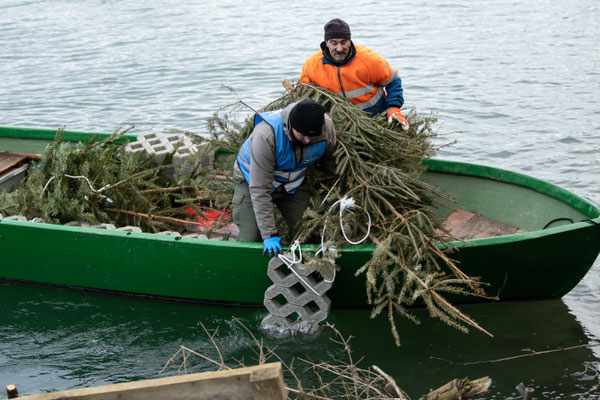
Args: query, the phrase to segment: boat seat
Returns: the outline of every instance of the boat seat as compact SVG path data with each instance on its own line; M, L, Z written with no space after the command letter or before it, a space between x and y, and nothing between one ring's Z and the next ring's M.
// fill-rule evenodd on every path
M499 236L517 233L526 232L526 231L516 227L466 211L461 209L457 209L440 225L447 230L452 236L463 240Z
M29 165L28 161L33 160L39 160L42 156L38 154L20 153L13 152L0 151L0 190L12 190L21 183L27 172Z
M5 152L0 152L0 175L9 170L19 165L28 158L23 155L17 155Z

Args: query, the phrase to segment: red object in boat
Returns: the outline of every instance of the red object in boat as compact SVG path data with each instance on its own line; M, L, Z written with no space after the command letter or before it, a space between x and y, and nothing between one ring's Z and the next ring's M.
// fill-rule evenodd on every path
M201 226L207 228L212 228L216 223L221 222L229 221L231 218L231 213L228 209L223 209L207 208L202 210L204 216L199 213L192 208L186 208L184 211L185 214L193 218L190 219L197 223Z

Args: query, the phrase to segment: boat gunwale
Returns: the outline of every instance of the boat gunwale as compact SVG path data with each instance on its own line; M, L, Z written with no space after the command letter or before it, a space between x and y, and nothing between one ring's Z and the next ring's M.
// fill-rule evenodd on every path
M546 236L584 228L591 223L600 224L600 208L589 201L566 189L538 178L505 169L478 164L457 161L438 159L423 159L422 163L427 171L477 177L520 186L551 197L564 203L589 216L591 222L585 220L546 229L478 239L449 241L445 243L438 242L437 246L441 249L450 248L460 248L472 246L488 246L528 240ZM40 226L44 225L49 229L63 229L86 233L132 237L155 240L173 240L185 243L240 247L257 248L261 246L260 242L242 242L206 240L202 239L169 236L150 233L136 233L110 230L88 227L76 227L53 224L44 224L36 223ZM28 128L0 126L0 137L9 137L27 139L53 140L58 130L39 128ZM68 141L79 141L96 136L98 140L111 136L111 133L96 133L64 130L64 138ZM372 244L343 247L343 253L364 252L371 252L376 246ZM31 223L22 221L6 221L0 218L0 222L13 224L17 226ZM318 245L304 244L302 250L316 250ZM136 134L123 134L125 140L136 141Z
M0 138L13 138L22 139L45 140L53 141L59 129L51 129L47 128L0 126ZM99 132L90 132L67 130L63 130L63 137L65 141L74 142L79 142L89 138L96 136L98 141L110 137L113 133ZM126 133L122 135L123 141L137 141L137 134Z

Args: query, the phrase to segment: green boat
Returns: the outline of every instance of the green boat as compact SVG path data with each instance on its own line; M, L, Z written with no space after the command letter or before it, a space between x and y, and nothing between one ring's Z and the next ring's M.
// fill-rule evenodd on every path
M423 161L427 169L422 178L455 197L456 201L434 210L435 217L457 232L473 232L462 241L452 242L458 249L451 254L463 272L490 284L487 294L498 296L501 301L514 300L558 299L573 289L593 265L600 251L600 208L586 200L553 184L526 175L491 167L459 162L431 159ZM262 243L220 241L39 223L1 219L0 224L0 279L13 280L190 301L219 302L241 305L262 304L265 290L271 283L266 273L268 259L262 256ZM328 293L334 307L366 307L364 278L354 276L355 271L369 259L374 245L359 245L343 249L334 286ZM0 127L0 154L41 153L55 134L55 130L26 128ZM8 189L22 179L27 167L17 166L0 174L0 188ZM65 131L65 140L80 141L94 133ZM479 298L462 297L451 300L459 303L485 301ZM315 246L303 245L303 251L317 250ZM127 135L126 140L135 141L136 135Z

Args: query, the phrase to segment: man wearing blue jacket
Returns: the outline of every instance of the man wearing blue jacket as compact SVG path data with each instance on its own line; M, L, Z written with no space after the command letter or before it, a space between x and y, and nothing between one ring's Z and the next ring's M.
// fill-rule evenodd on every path
M281 251L281 237L275 222L274 205L278 207L290 230L290 236L293 237L298 227L296 226L310 202L310 193L304 182L307 169L310 165L318 163L330 172L335 173L334 153L336 146L336 135L333 123L322 105L309 98L289 105L282 110L257 114L253 131L240 150L234 168L234 176L235 186L232 204L232 217L239 229L238 240L250 242L263 241L263 253L267 252L273 254Z

